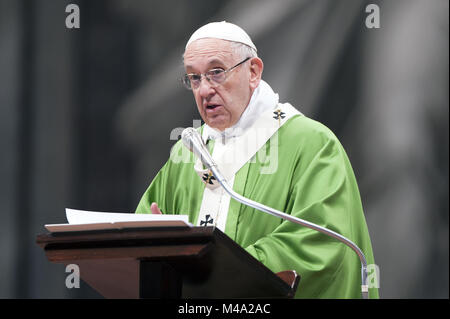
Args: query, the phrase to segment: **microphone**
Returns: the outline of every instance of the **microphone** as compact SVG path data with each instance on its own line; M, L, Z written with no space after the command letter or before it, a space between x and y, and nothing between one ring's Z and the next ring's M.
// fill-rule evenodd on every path
M189 128L184 129L181 136L183 142L185 146L199 158L205 167L211 171L219 182L225 180L224 178L217 168L217 165L210 154L199 133L197 130L191 127L187 127Z
M205 145L200 135L197 130L191 127L187 127L189 128L184 129L181 136L184 144L188 149L201 159L202 163L209 169L213 166L217 166L212 158Z
M228 194L237 201L245 205L275 216L312 229L334 238L340 241L352 249L359 257L361 264L361 291L363 299L368 299L367 270L367 263L365 255L359 247L350 240L338 233L326 228L296 217L266 206L262 204L246 198L235 192L228 184L226 180L220 172L216 163L212 158L201 137L198 131L191 127L188 127L182 133L182 138L184 145L200 159L204 166L205 166L212 172L216 179Z

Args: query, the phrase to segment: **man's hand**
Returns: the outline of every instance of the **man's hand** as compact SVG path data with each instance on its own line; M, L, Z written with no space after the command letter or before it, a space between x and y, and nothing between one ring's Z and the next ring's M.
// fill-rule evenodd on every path
M162 213L157 204L158 203L153 202L151 205L151 208L150 206L152 214L162 214Z

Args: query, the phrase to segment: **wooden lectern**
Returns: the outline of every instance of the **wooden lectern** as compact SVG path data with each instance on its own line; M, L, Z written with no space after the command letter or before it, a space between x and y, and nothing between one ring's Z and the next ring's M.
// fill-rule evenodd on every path
M51 262L66 264L75 264L79 266L81 279L106 298L293 298L300 278L294 271L286 271L276 274L271 271L218 229L213 227L155 227L142 229L122 229L95 231L65 232L41 234L37 236L37 244L44 249L47 257Z

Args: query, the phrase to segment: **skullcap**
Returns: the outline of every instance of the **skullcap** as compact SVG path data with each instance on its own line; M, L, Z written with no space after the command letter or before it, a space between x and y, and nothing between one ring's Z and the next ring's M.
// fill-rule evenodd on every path
M215 22L209 23L201 27L194 32L191 36L186 45L186 48L191 43L199 39L206 38L213 38L231 41L242 43L252 48L257 51L256 47L247 33L243 29L236 25L225 21L220 22Z

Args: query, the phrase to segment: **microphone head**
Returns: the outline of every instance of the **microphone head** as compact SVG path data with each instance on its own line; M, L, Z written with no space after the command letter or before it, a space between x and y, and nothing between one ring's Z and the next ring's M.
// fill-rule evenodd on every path
M185 129L184 129L181 135L182 140L185 146L192 152L193 150L193 141L194 136L198 135L199 138L200 136L197 130L196 131L193 127L189 127Z
M182 139L185 146L198 157L205 166L209 169L213 166L215 166L214 160L212 158L201 137L199 132L195 128L190 127L183 130L182 135Z
M195 128L189 127L184 129L181 135L184 145L193 153L198 157L205 167L212 171L216 179L220 184L227 182L218 169L216 164L208 150L199 132Z

